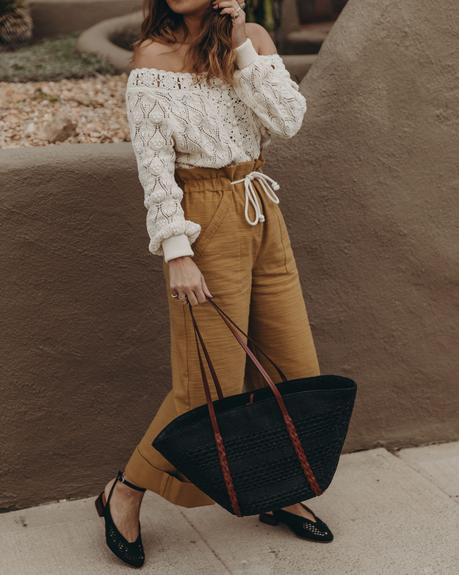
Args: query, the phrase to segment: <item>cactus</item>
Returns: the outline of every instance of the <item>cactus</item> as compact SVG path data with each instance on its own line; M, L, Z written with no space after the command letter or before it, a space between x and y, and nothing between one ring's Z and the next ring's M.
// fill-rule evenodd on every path
M0 44L5 44L12 45L29 40L32 36L32 21L29 8L25 0L0 0Z

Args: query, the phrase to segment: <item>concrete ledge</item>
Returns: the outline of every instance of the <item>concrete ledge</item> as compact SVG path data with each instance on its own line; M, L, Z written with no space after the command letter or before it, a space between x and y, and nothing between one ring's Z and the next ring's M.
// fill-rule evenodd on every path
M108 18L123 15L138 10L141 5L141 0L30 0L31 11L34 25L34 38L51 37L81 31L98 22Z
M0 475L2 479L0 508L29 505L65 496L76 497L88 494L96 480L111 474L130 454L170 386L168 347L167 304L160 259L149 255L142 190L138 181L131 144L64 145L1 151L0 178L2 192L0 202L0 259L3 279L0 300L2 361L0 379L2 410Z
M124 36L130 28L140 27L142 19L142 13L139 11L132 14L115 18L108 19L93 26L81 34L77 42L77 49L84 53L93 53L106 60L121 72L126 72L130 70L130 59L132 55L131 51L122 48L115 44L113 38Z
M289 41L293 43L316 44L321 44L325 39L335 22L327 22L325 23L313 24L301 27L299 30L291 32L288 36Z
M290 73L293 79L294 79L299 83L304 79L307 74L309 70L316 60L317 55L313 54L282 54L283 59L286 67Z
M64 145L1 151L0 264L4 276L0 299L2 361L0 379L3 419L0 433L2 490L0 497L0 510L27 506L64 497L83 497L126 461L170 386L167 293L163 282L162 259L149 255L143 196L130 143L93 145ZM306 122L301 136L294 141L275 140L267 157L266 172L282 184L282 208L289 230L323 371L356 377L361 390L344 451L350 451L380 444L406 445L457 437L457 411L454 406L455 373L446 366L435 382L429 373L413 383L409 364L397 361L398 347L384 344L395 326L413 340L409 348L417 367L430 359L416 354L420 331L414 315L404 316L397 307L397 321L392 317L389 302L398 297L409 311L412 298L408 278L386 271L386 288L381 302L371 294L380 293L381 276L374 273L373 257L380 247L385 257L398 262L399 241L381 247L372 233L380 224L371 220L373 197L366 188L358 209L346 199L344 204L329 191L318 195L299 185L308 169L311 123ZM369 230L354 239L354 252L345 254L335 247L340 224L362 234L362 222L368 220ZM440 343L435 333L424 341L439 355L448 348L446 337ZM362 298L373 300L369 308L362 307ZM378 314L379 330L374 330L374 313ZM347 273L348 290L341 291ZM352 285L354 276L358 277L358 289ZM445 312L455 321L446 302ZM298 203L298 192L307 200ZM320 226L317 217L327 218Z

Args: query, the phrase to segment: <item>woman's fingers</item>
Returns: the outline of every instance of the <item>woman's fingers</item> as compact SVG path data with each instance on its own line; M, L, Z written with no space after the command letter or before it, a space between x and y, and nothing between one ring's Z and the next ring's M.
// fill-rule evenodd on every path
M208 297L213 297L213 296L210 291L205 281L204 276L202 276L202 287L204 294Z
M231 17L233 26L233 41L237 40L236 36L240 37L245 22L246 14L244 10L245 3L241 3L237 0L213 0L213 8L219 10L219 15L227 15ZM240 43L236 42L236 46Z
M203 275L194 261L191 257L172 259L169 266L171 294L178 294L178 299L182 304L189 303L194 306L200 303L205 303L208 298L212 296L205 282Z
M186 294L191 305L196 305L200 303L205 303L207 300L207 295L211 296L210 291L209 293L208 287L201 284L200 286L189 287L186 291Z
M176 292L178 296L176 299L183 304L186 303L187 299L187 296L185 292L176 290Z
M214 0L213 3L213 7L216 9L221 9L221 13L232 12L237 9L243 7L241 6L245 3L241 1L241 3L236 0Z
M199 303L205 303L207 299L202 287L201 278L199 281L199 285L194 285L188 288L186 291L188 299L193 306Z
M192 288L187 288L185 292L186 295L191 305L195 305L199 302L198 301L196 297Z

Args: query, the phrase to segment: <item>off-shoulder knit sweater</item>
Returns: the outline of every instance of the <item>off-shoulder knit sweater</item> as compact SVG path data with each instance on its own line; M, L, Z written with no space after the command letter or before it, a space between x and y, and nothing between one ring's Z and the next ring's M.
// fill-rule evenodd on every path
M181 204L183 192L174 178L175 166L186 167L198 166L219 168L231 163L256 159L269 143L273 134L286 139L294 136L301 127L306 108L306 101L288 72L279 54L259 55L249 38L234 50L237 68L234 73L234 87L219 78L212 78L209 85L201 78L201 74L189 72L171 72L153 68L134 68L129 75L126 90L127 113L132 143L137 162L139 179L144 191L144 205L147 210L146 223L150 240L148 248L152 254L162 256L166 262L183 255L194 255L192 245L201 231L200 223L186 220Z

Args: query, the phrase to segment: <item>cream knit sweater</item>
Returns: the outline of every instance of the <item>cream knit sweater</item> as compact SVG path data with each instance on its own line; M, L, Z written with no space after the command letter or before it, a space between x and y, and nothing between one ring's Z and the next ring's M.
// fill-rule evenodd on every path
M132 143L137 161L139 179L144 190L144 204L147 210L146 223L150 240L148 249L152 254L163 256L165 261L184 255L194 255L192 244L197 238L201 230L199 223L185 219L181 203L183 192L174 179L175 166L186 167L200 166L219 168L231 163L256 159L269 143L273 134L286 139L294 136L301 127L306 108L306 101L297 84L291 78L279 54L258 55L249 37L244 43L235 48L237 69L234 73L235 87L217 78L212 78L209 86L197 73L171 72L153 68L135 68L130 72L126 89L126 105Z

